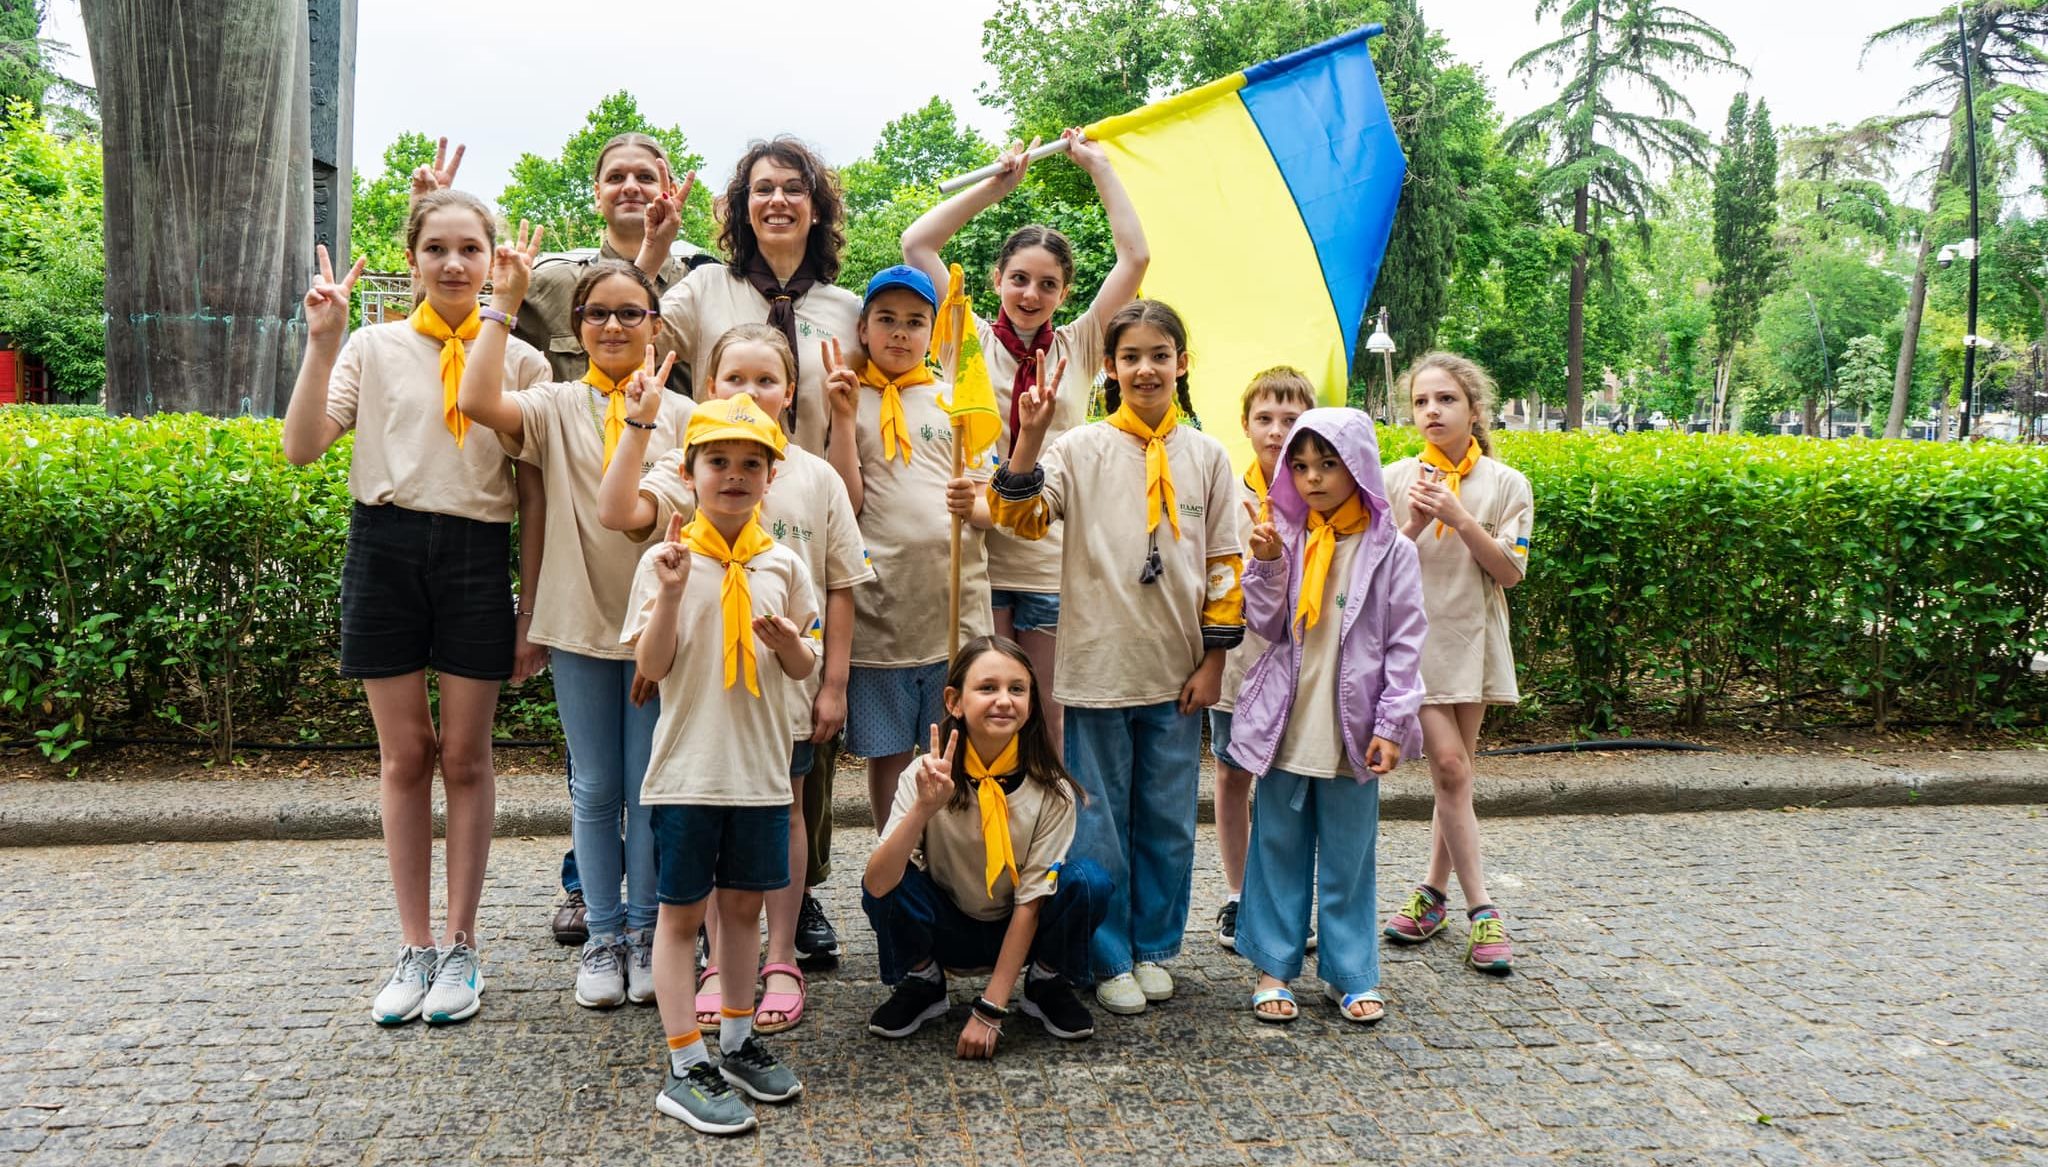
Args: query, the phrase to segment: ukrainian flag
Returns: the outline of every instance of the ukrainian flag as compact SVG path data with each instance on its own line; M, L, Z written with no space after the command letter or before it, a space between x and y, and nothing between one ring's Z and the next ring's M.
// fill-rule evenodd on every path
M1248 465L1251 454L1238 422L1240 395L1257 371L1290 363L1309 375L1328 404L1344 403L1353 351L1392 226L1406 167L1366 43L1384 29L1376 23L1087 128L1088 137L1102 144L1142 219L1152 258L1142 292L1177 308L1189 325L1193 401L1210 434L1223 441L1238 466Z

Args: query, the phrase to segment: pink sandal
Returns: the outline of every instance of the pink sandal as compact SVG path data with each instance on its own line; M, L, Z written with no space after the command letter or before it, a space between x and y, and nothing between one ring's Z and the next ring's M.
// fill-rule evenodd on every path
M703 988L704 983L711 978L720 975L717 966L707 964L700 974L698 980L698 990L693 1003L700 1032L715 1033L719 1028L722 1004L722 982L719 991L707 993Z
M792 1029L801 1021L805 1011L807 992L807 981L802 971L793 964L779 962L764 965L761 970L763 991L755 1012L755 1032L765 1034L774 1034ZM772 974L783 974L795 978L800 988L795 992L767 992L766 979ZM782 1022L770 1024L760 1019L766 1013L779 1013L785 1018Z

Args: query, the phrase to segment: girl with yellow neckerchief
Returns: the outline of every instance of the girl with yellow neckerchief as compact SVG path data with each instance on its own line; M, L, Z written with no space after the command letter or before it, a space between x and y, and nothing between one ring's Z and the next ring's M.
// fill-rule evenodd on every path
M1478 970L1506 974L1512 967L1512 947L1485 883L1477 822L1472 803L1473 760L1486 704L1515 704L1519 697L1510 642L1505 590L1518 584L1526 570L1534 503L1527 478L1494 458L1487 427L1495 386L1483 368L1463 357L1437 351L1420 357L1399 382L1426 443L1420 456L1390 465L1385 474L1396 523L1419 550L1424 598L1431 627L1421 664L1427 696L1420 715L1436 798L1428 875L1386 925L1385 936L1396 943L1419 944L1446 927L1448 879L1455 871L1471 923L1465 960Z
M490 208L468 193L443 189L418 198L407 217L406 255L422 297L408 320L363 327L345 339L349 298L361 262L337 281L322 248L321 275L303 301L309 341L283 425L283 452L294 464L310 464L353 429L349 490L354 502L341 586L341 673L362 680L378 733L383 831L403 938L400 956L371 1008L378 1024L459 1022L479 1010L482 979L474 928L495 817L491 732L500 685L530 676L542 659L524 646L524 620L515 621L510 586L510 521L522 514L521 607L534 595L540 498L538 475L517 474L499 444L472 430L456 403L464 368L488 359L503 378L521 389L548 377L546 360L524 343L503 347L486 358L475 352L481 312L477 301L497 240ZM432 778L438 759L447 799L447 922L439 936L431 924ZM439 726L429 704L424 671L439 673Z
M1066 708L1064 759L1090 800L1081 817L1075 852L1102 865L1115 889L1092 948L1098 1002L1113 1013L1134 1014L1174 994L1173 979L1162 963L1180 952L1190 903L1202 712L1219 698L1226 653L1242 641L1240 485L1222 445L1185 419L1189 404L1187 333L1178 313L1161 302L1139 299L1115 313L1104 332L1109 418L1066 431L1038 456L1060 392L1057 371L1020 397L1020 430L1009 462L987 491L994 520L1026 539L1041 537L1054 519L1065 521L1061 592L1065 598L1055 694ZM962 478L951 489L969 492L975 485Z
M1103 918L1110 890L1098 865L1069 856L1081 793L1055 752L1035 674L1026 651L1008 638L981 636L965 644L949 665L944 692L946 719L930 728L929 749L902 773L891 810L863 879L863 904L876 931L882 980L895 991L870 1017L871 1033L901 1039L949 1010L944 971L993 967L987 987L970 1012L955 1048L959 1058L993 1058L1019 976L1024 978L1021 1010L1058 1038L1075 1041L1093 1035L1093 1020L1074 993L1070 978L1088 976L1090 939Z
M1318 975L1345 1020L1372 1024L1383 1017L1374 895L1379 779L1422 744L1416 713L1423 697L1419 661L1425 627L1414 545L1394 531L1381 481L1379 450L1370 417L1354 409L1318 408L1301 414L1286 442L1284 467L1269 491L1270 519L1253 525L1245 584L1247 626L1272 643L1245 679L1233 720L1231 750L1238 763L1258 775L1236 947L1260 972L1251 1007L1260 1021L1283 1023L1299 1014L1288 984L1303 972L1312 904L1318 917Z
M675 357L651 367L660 296L648 276L620 259L589 264L571 292L570 313L589 361L583 376L506 395L494 352L510 341L540 244L522 228L516 243L497 249L491 309L464 377L459 404L469 419L494 432L507 453L542 472L549 485L543 551L529 639L547 647L570 764L572 830L590 932L576 963L575 1000L590 1009L653 1001L652 930L657 912L651 811L639 799L659 709L651 700L633 701L633 651L617 640L634 571L655 535L628 540L600 523L600 485L627 432L643 433L647 440L631 447L642 468L681 443L692 402L661 387ZM628 392L637 385L660 401L659 411L629 410Z

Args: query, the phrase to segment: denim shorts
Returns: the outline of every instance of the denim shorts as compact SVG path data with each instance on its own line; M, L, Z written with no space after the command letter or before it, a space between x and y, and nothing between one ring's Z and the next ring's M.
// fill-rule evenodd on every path
M482 522L453 515L409 510L394 505L368 506L357 501L353 506L341 584L341 675L369 679L401 676L430 667L445 674L487 681L506 681L513 671L515 613L510 583L510 524Z
M793 742L789 772L792 777L808 775L815 764L816 752L816 744L809 740Z
M927 665L895 667L851 666L847 687L848 712L845 733L845 750L862 758L875 758L916 751L929 745L930 727L944 720L943 694L947 664L940 662Z
M1219 765L1241 770L1243 769L1229 753L1233 716L1232 712L1212 708L1207 711L1211 754Z
M1060 596L1056 593L1039 593L994 589L991 593L991 608L996 609L1011 609L1014 632L1020 634L1033 631L1041 631L1051 634L1056 631L1060 613Z
M715 887L746 891L773 891L789 884L788 837L790 822L789 806L724 806L693 804L662 804L651 808L658 868L657 899L663 904L688 905L703 901Z

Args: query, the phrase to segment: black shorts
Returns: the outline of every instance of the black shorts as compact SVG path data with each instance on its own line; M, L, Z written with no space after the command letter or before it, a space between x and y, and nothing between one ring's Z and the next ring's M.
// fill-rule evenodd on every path
M464 678L501 681L512 676L516 615L510 584L510 524L482 522L457 516L408 510L394 505L370 506L357 502L353 508L341 584L341 675L367 679L401 676L427 668Z
M693 905L709 895L714 887L745 891L771 891L789 886L789 805L740 807L693 804L663 804L652 807L651 821L655 837L658 875L658 901L669 905Z

